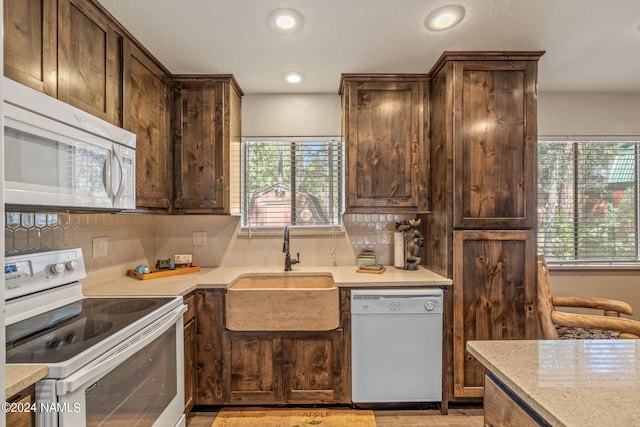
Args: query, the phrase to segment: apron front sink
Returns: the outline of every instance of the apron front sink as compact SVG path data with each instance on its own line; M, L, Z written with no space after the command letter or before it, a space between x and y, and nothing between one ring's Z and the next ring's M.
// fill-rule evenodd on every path
M313 274L296 273L292 274L251 274L242 276L228 287L225 299L226 328L234 331L323 331L336 329L339 325L339 292L330 274Z

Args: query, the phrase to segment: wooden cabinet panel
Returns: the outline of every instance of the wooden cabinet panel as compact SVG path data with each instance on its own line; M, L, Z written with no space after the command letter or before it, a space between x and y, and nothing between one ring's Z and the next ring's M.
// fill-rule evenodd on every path
M189 413L195 403L197 388L197 333L196 310L196 298L193 292L184 298L184 303L187 307L187 311L183 314L184 330L184 379L185 413Z
M197 379L196 372L196 321L192 319L184 326L184 383L185 413L189 412L195 403L196 391L196 383Z
M283 341L284 379L283 383L284 399L287 403L334 403L342 401L343 384L342 363L343 331L339 329L334 331L320 332L285 332Z
M456 261L453 273L454 292L453 299L454 318L453 322L454 344L454 396L459 397L480 397L483 393L483 367L466 350L466 341L473 340L513 339L534 339L538 337L538 324L536 314L536 258L534 237L536 233L532 230L515 230L511 231L455 231L453 238L453 257Z
M504 389L500 386L489 376L485 376L484 389L484 422L486 427L509 427L513 426L524 427L535 427L546 424L539 422L540 418L529 409L522 406L513 399L510 395L510 391Z
M123 68L124 72L124 96L123 127L136 134L136 203L138 207L169 209L172 192L171 172L173 165L170 120L170 76L161 69L150 57L127 39L124 44Z
M56 50L57 12L56 0L13 0L4 2L4 75L25 85L54 97L57 97L57 54Z
M537 117L536 77L537 61L464 61L453 64L453 78L460 88L454 95L454 136L455 182L460 184L454 186L454 227L475 228L514 229L535 226Z
M197 390L196 405L219 405L224 403L223 394L223 344L224 312L224 289L196 290L197 350Z
M371 77L344 74L341 91L343 98L343 131L346 144L346 195L348 211L364 210L417 212L426 210L426 173L428 166L424 137L426 77L422 76L391 75Z
M6 425L12 427L36 427L35 411L26 411L22 412L14 411L8 411L6 414ZM27 408L35 403L35 386L31 386L26 389L21 391L17 394L7 399L6 402L11 404L15 404L20 408Z
M58 98L114 124L121 125L122 49L122 38L104 15L86 0L59 0L58 5Z
M280 332L238 332L224 331L224 373L225 401L232 403L263 404L276 403L281 400L282 372L282 341Z
M182 211L222 213L230 213L230 145L232 139L240 141L240 97L243 95L232 76L174 79L174 138L175 208Z

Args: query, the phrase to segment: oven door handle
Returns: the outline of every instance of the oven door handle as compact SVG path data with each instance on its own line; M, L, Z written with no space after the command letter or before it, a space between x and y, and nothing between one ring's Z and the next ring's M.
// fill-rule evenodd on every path
M57 382L56 391L58 395L62 395L76 391L79 388L93 383L115 368L127 359L145 347L163 334L173 326L178 320L182 319L183 313L186 312L186 305L181 305L172 311L137 333L117 346L113 349L70 376Z

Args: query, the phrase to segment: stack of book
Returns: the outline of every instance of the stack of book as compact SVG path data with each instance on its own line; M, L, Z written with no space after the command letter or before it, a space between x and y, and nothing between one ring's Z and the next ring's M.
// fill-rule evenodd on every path
M375 252L373 250L363 249L357 258L357 264L359 267L365 264L377 264Z

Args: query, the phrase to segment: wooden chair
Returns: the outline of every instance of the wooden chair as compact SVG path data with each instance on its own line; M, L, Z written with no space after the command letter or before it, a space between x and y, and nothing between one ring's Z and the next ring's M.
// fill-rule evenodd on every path
M633 314L632 306L624 302L610 299L581 297L577 296L553 296L551 290L548 268L543 255L538 255L538 291L537 295L542 334L544 339L558 339L556 325L576 328L580 328L619 332L621 338L640 338L640 322L629 319L619 317L621 313L629 315ZM556 307L572 307L596 309L604 311L603 315L578 314L556 311Z

